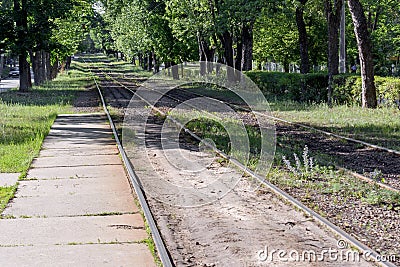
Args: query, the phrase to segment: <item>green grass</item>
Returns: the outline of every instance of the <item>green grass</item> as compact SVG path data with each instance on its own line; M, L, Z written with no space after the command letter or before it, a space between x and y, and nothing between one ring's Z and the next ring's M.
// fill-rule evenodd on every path
M88 63L92 67L98 68L107 73L112 73L119 74L122 78L126 75L135 76L138 78L147 78L153 75L153 73L148 71L143 70L140 66L135 66L128 62L121 60L117 60L114 58L109 58L102 54L93 55L87 56L84 55L76 60L77 68L83 71L87 71L86 67Z
M17 187L17 185L13 185L15 186L4 187L0 187L0 213L2 213L10 199L13 197Z
M309 161L310 155L304 151L304 144L297 143L292 140L285 140L284 137L277 140L281 145L277 146L273 167L267 177L268 180L282 188L298 188L302 190L307 190L319 192L321 194L331 194L339 196L345 199L351 197L358 199L364 203L374 205L383 205L398 209L400 206L400 194L381 188L377 185L371 185L364 181L357 179L350 175L341 171L334 170L333 166L328 165L336 160L324 154L311 155L314 159L314 164L322 163L329 164L325 166L317 166L305 173L303 165L300 173L293 173L283 164L282 157L285 156L290 160L293 167L297 167L293 159L293 153L297 154L301 165L304 153L306 153ZM231 151L230 144L230 139L227 132L219 121L208 118L205 116L192 120L185 125L189 129L202 138L208 138L213 140L217 148L225 152L246 165L245 156L237 151ZM247 167L254 170L258 163L261 144L260 140L261 136L257 128L250 126L246 126L246 131L249 139L250 149L249 161ZM190 112L186 110L183 115L176 111L170 114L173 118L179 118L190 117ZM223 125L234 124L235 120L226 120ZM288 145L289 141L293 142ZM305 198L303 201L307 202Z
M331 108L324 104L315 105L311 104L307 105L293 102L270 102L271 107L275 116L290 121L306 124L317 128L364 141L394 149L400 150L400 109L386 107L375 109L363 109L357 106L348 106L342 105Z
M26 173L34 157L38 155L40 149L43 141L49 132L50 128L59 113L72 113L73 101L77 93L85 88L91 81L90 77L82 71L75 70L71 70L66 74L60 75L58 78L39 87L34 87L30 92L24 93L14 90L0 94L0 173ZM8 202L13 196L16 189L16 185L11 187L0 187L0 212L4 209Z
M273 115L277 117L290 121L309 125L313 127L378 145L398 150L400 150L400 110L393 107L383 107L376 109L363 109L358 106L336 105L330 109L326 104L314 104L277 100L277 98L269 97L268 102ZM241 100L230 91L218 89L208 86L200 86L187 86L184 88L197 93L201 93L207 96L226 100L237 103Z
M32 160L39 152L43 139L48 133L57 115L61 113L71 113L72 104L77 92L85 87L89 82L87 75L81 72L72 70L66 75L60 75L57 79L42 86L34 88L28 93L21 93L15 90L0 94L0 126L0 172L23 172L27 170Z

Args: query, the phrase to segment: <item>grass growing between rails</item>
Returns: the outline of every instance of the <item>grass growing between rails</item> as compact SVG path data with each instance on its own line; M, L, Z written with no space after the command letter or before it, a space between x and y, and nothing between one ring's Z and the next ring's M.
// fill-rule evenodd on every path
M82 90L91 82L91 78L86 74L80 71L75 70L71 70L66 74L60 75L58 78L39 87L34 87L29 93L21 93L15 90L0 94L0 112L2 116L0 118L0 172L25 172L29 167L32 160L38 153L45 136L47 135L57 115L61 113L72 113L73 101L77 93Z
M341 105L330 108L324 104L303 104L292 102L270 102L271 107L275 116L292 122L296 122L309 125L313 127L368 142L374 144L379 145L398 150L400 150L400 110L393 107L384 107L376 109L363 109L357 106L351 106Z
M291 122L301 123L323 130L368 142L373 144L383 146L394 149L400 150L400 110L395 107L381 107L377 109L363 109L359 106L337 105L330 108L325 104L317 104L278 100L278 98L268 97L267 99L273 115L279 118L287 120ZM213 87L197 86L184 88L184 89L208 96L236 103L241 103L240 99L233 93L227 90L219 89Z
M104 55L100 54L93 55L82 55L76 58L76 62L78 69L86 71L86 66L89 66L95 70L97 69L109 74L117 74L122 78L131 77L131 76L139 78L147 78L153 75L153 73L142 69L140 66L134 65L132 63L122 60L118 60L113 57L108 57Z
M329 162L330 156L320 153L313 155L313 158L309 156L308 148L303 150L304 145L292 143L288 146L277 145L274 162L271 173L267 177L268 180L289 192L294 189L305 191L312 191L318 194L338 196L344 201L348 198L353 198L362 203L368 205L384 205L392 209L400 210L400 194L381 188L376 185L357 179L350 175L341 171L334 170L333 166L319 166L319 162ZM207 138L213 140L217 148L227 153L231 153L230 140L228 133L218 121L205 117L198 118L198 110L196 112L197 118L188 122L185 126L203 139ZM260 148L261 147L260 132L256 127L246 125L246 130L248 137L250 148L249 160L247 165L250 169L254 169L258 161ZM170 114L173 118L190 116L185 109L185 114L180 115L176 111ZM242 159L247 157L236 152L231 154L232 157L238 159L243 163ZM277 144L288 142L284 138L278 137ZM289 162L289 157L292 162L292 167L285 166L284 161ZM290 157L296 152L295 161ZM235 120L230 120L229 123L234 124ZM306 202L307 195L303 201Z

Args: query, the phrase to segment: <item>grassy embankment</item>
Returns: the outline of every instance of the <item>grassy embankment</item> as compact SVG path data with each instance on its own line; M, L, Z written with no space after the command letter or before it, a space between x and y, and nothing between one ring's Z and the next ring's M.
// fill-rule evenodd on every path
M73 69L66 74L59 75L58 78L39 87L34 87L29 93L21 93L15 89L8 92L2 93L0 95L0 173L21 173L22 178L28 169L33 158L38 155L42 143L57 115L63 113L72 113L73 101L78 92L84 90L91 82L91 77L86 73L81 70ZM14 194L16 186L9 187L0 187L0 212L4 209L10 199Z

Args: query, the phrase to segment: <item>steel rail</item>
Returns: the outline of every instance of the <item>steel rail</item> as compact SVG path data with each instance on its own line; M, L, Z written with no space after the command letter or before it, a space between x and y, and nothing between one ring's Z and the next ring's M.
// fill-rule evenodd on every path
M267 117L275 121L283 122L284 123L293 125L311 130L322 133L322 134L346 140L354 143L358 143L363 145L369 147L395 154L400 156L400 151L382 146L372 144L364 141L341 135L330 132L323 130L307 125L295 122L293 122L280 118L257 111L254 111L235 104L227 102L222 101L224 100L212 98L214 99L226 104L227 104L232 107L235 107L244 111L251 112ZM192 94L199 96L206 96L208 95L204 95L190 91L188 91Z
M145 217L148 224L161 261L164 267L170 267L175 266L171 257L161 236L161 234L156 224L155 220L147 202L146 197L141 185L140 180L133 169L133 167L124 149L120 140L114 123L112 119L106 104L105 99L94 75L93 78L97 88L102 104L104 110L106 114L108 119L121 156L129 176L131 185L134 189L137 196ZM91 68L90 71L93 74Z
M244 111L251 112L264 116L268 117L276 121L281 121L281 122L304 128L318 132L341 139L345 139L352 142L358 143L377 149L383 150L392 153L400 155L400 151L393 150L388 148L382 147L367 143L366 142L351 138L324 131L313 127L301 124L292 122L256 111L252 111L235 104L227 102L221 101L223 100L213 98L213 99L226 104L230 106ZM400 190L393 187L389 185L375 180L366 176L345 168L335 165L336 168L345 172L357 178L365 181L372 184L376 184L381 187L388 190L395 192L400 192ZM126 89L135 94L135 92L119 81L107 74L108 77ZM174 120L170 117L167 117L175 123L179 125L186 131L191 131L182 126L178 121ZM171 99L179 103L179 99L171 96L167 96ZM199 93L189 92L192 94L203 97L205 95L197 94ZM154 107L154 109L163 114L165 113L159 110L159 109ZM203 142L200 138L199 141ZM221 150L217 153L222 152Z
M250 110L241 106L232 103L221 101L223 100L213 98L213 99L230 106L247 112L251 112L263 116L268 117L276 121L279 121L284 123L289 124L322 133L326 135L334 137L340 139L344 139L353 142L362 144L379 150L383 150L387 152L396 154L400 155L400 151L395 150L370 144L363 141L339 135L329 132L318 129L310 126L292 122L281 119L261 112L255 111ZM375 180L366 176L353 171L342 167L337 165L334 165L336 169L346 172L351 175L359 179L361 179L369 183L376 184L381 187L388 190L395 192L400 192L400 190L393 187L389 185ZM196 93L190 91L190 93L202 97L207 96ZM180 101L179 99L169 96L168 97L176 101Z
M391 267L395 267L397 266L390 262L385 262L378 260L381 258L380 254L347 233L340 228L306 206L298 200L276 186L269 182L259 175L250 170L249 168L230 156L212 146L203 140L193 132L185 127L170 116L166 117L177 124L186 132L190 134L192 137L208 146L221 156L229 161L245 172L250 176L256 179L270 190L307 214L315 220L326 227L353 247L362 252L363 255L368 255L369 259L373 259L375 263L381 266ZM166 115L164 112L153 105L140 96L136 95L140 98L155 110L165 117ZM125 85L108 75L106 75L126 89L134 93L134 91L126 87ZM173 97L166 96L177 101Z

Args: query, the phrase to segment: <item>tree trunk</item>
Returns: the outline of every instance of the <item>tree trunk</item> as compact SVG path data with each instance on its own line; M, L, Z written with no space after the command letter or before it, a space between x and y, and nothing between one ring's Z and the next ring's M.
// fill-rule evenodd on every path
M147 69L148 71L152 71L153 67L153 61L152 52L148 52L147 57Z
M235 67L235 81L240 81L240 77L242 65L243 46L242 41L242 34L241 32L238 36L236 44L236 48Z
M205 46L203 37L202 37L200 32L197 33L198 46L199 52L200 70L200 75L203 76L206 74L206 63L207 59L204 47Z
M27 56L25 52L24 54L19 55L19 64L20 84L20 91L26 92L27 91L32 87L30 76L30 66L27 60Z
M172 76L174 80L179 80L179 64L178 66L175 62L171 62Z
M284 72L287 73L289 73L290 63L289 65L289 60L285 58L283 61Z
M68 70L69 70L71 65L72 59L72 57L71 56L67 56L66 58L65 65L65 69Z
M220 37L221 43L223 44L224 50L224 54L226 65L228 66L227 71L227 78L229 82L234 82L235 80L234 64L233 55L233 39L231 33L229 33L226 29L223 34Z
M37 75L38 61L37 63L38 59L37 60L38 56L36 52L34 53L30 49L29 54L32 65L32 70L34 74L34 83L37 87L39 85L37 81Z
M298 30L299 36L299 43L300 53L301 63L300 70L302 74L304 74L309 73L310 69L308 50L308 46L307 33L306 26L303 15L304 13L304 6L307 2L309 0L299 0L300 4L301 5L296 8L296 22Z
M339 74L339 29L343 4L343 0L334 0L334 8L333 8L331 0L325 0L325 11L327 20L328 28L328 105L332 107L333 85L333 76Z
M214 62L215 49L207 49L206 53L207 63L207 72L210 73L213 71L214 67L213 60Z
M170 68L171 70L170 66L171 68L171 62L168 62L168 61L163 64L165 64L165 68L167 71L167 75L170 76L171 76Z
M58 73L59 62L57 58L54 63L51 67L51 73L50 71L51 75L50 76L51 80L55 79L57 77Z
M37 52L38 62L37 61L38 67L38 71L37 69L38 75L38 83L41 84L46 80L46 69L45 58L45 54L44 50L42 50Z
M200 32L198 32L197 36L199 53L200 69L200 75L205 75L207 71L208 73L212 72L213 66L212 62L213 60L214 53L214 49L211 49L209 44L204 38Z
M237 39L236 46L237 47L236 50L235 65L235 69L239 71L241 71L242 63L243 47L241 35L243 34L240 34Z
M22 0L21 2L18 0L14 0L14 12L17 29L17 41L16 43L18 51L20 76L20 84L19 91L27 91L32 87L30 76L30 66L27 60L27 55L26 42L28 29L27 22L27 0Z
M44 77L46 81L50 81L51 79L51 69L52 69L51 65L50 52L44 51L44 55L45 69L45 77Z
M159 72L159 65L160 67L159 61L155 53L154 54L154 50L152 53L153 63L154 68L153 73L155 74Z
M143 68L144 68L143 65L143 60L142 55L140 52L138 55L139 66Z
M368 25L367 21L362 5L359 0L348 0L348 4L354 25L354 29L358 46L359 55L360 59L361 70L362 84L362 108L376 108L377 104L376 89L374 79L374 69L372 51L372 46L371 41L370 34L368 30Z
M253 52L253 28L254 22L252 22L248 24L244 24L242 34L242 63L241 70L243 71L247 71L252 70Z
M0 79L1 81L3 71L4 59L4 55L2 54L0 54Z

